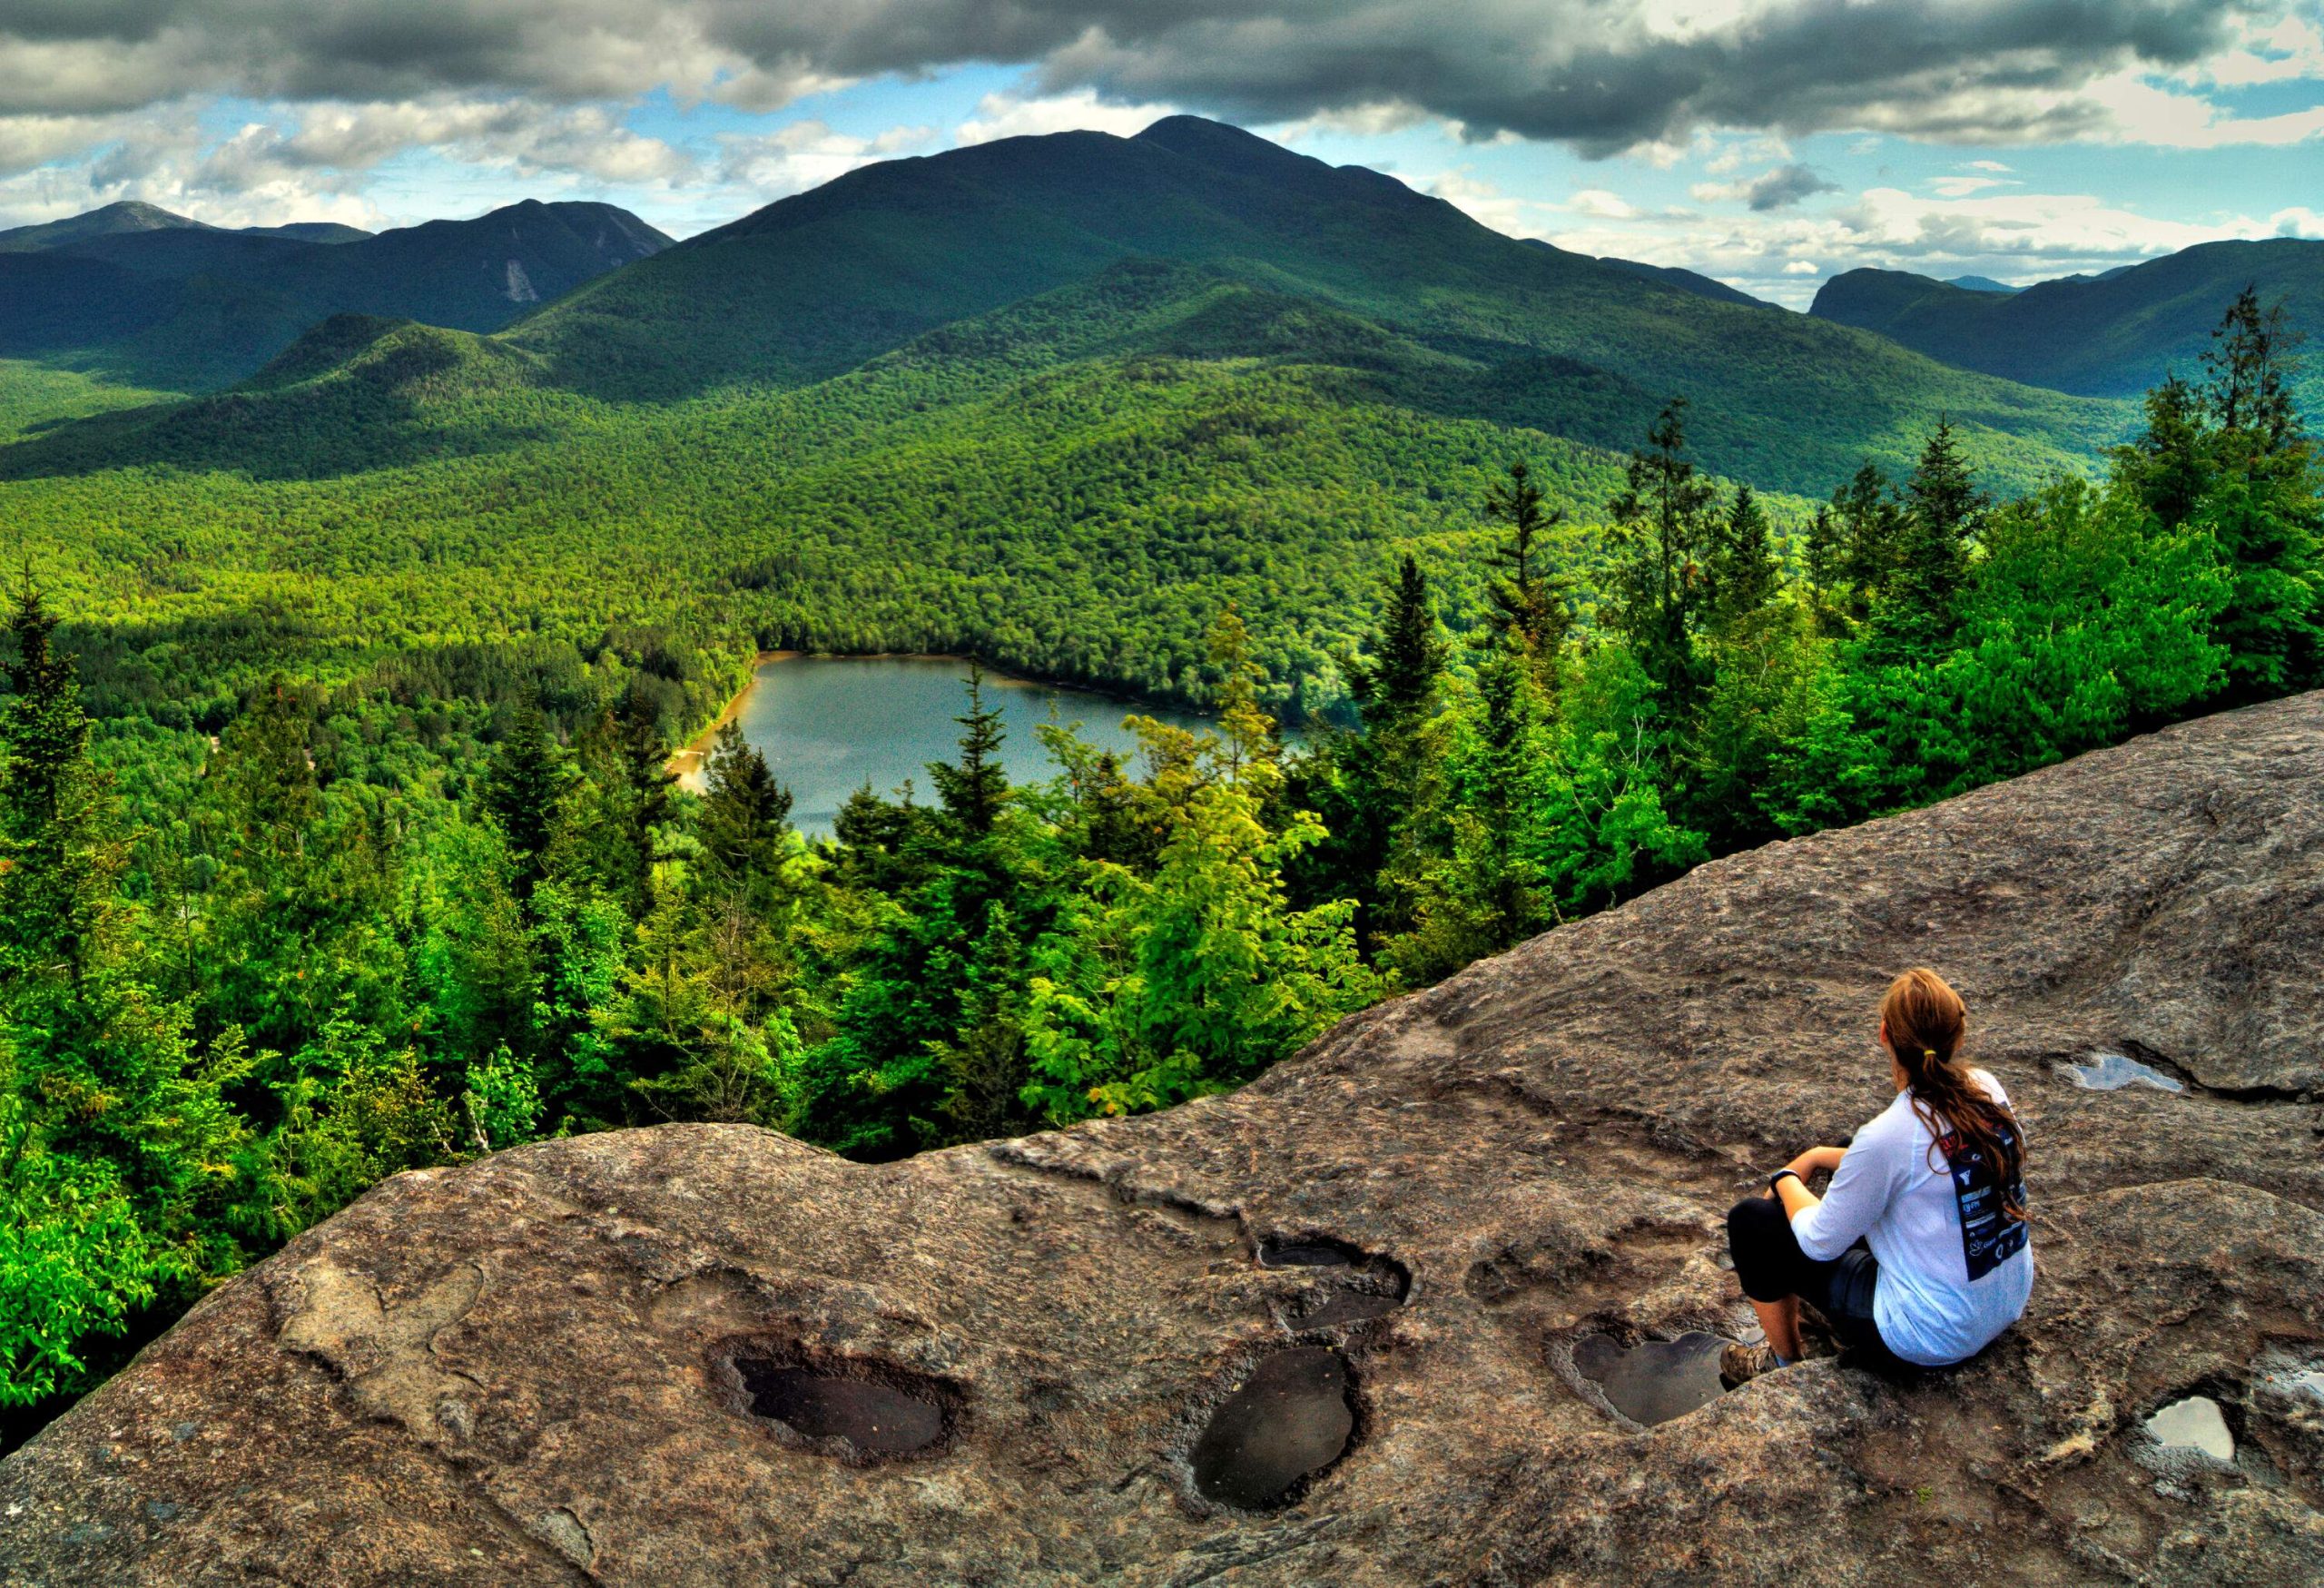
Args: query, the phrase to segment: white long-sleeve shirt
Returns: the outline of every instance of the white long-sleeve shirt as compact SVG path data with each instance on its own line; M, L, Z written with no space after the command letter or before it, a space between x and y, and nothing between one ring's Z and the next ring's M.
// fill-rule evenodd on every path
M1810 1259L1830 1261L1864 1238L1880 1266L1874 1296L1875 1321L1883 1340L1896 1356L1917 1366L1942 1366L1973 1356L2022 1316L2030 1296L2034 1267L2025 1224L2000 1217L2000 1189L1973 1159L1951 1159L1914 1109L1908 1090L1855 1136L1821 1202L1795 1217L1792 1230ZM1971 1075L1988 1095L2006 1108L2009 1100L1997 1080L1981 1069Z

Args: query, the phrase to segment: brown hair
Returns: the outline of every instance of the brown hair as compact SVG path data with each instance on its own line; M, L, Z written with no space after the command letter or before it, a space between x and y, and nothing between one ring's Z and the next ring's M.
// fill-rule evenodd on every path
M2021 1221L2025 1218L2021 1182L2024 1162L2024 1138L2012 1113L1988 1095L1974 1079L1959 1052L1966 1029L1965 1005L1960 996L1934 971L1917 967L1896 978L1884 996L1879 1012L1891 1050L1906 1076L1914 1110L1937 1139L1955 1133L1998 1171L2005 1218Z

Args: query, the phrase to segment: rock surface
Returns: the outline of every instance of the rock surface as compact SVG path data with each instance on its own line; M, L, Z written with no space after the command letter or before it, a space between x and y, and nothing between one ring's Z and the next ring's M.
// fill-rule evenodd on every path
M675 1127L557 1141L390 1181L205 1301L110 1384L0 1466L0 1583L2283 1583L2324 1581L2324 695L2198 722L1915 814L1745 853L1356 1019L1245 1090L1153 1117L862 1167L750 1128ZM1748 1326L1719 1237L1725 1206L1793 1149L1852 1129L1888 1100L1871 1009L1890 974L1915 962L1939 966L1971 1000L1973 1050L2014 1091L2030 1131L2040 1280L2026 1320L1969 1366L1901 1386L1827 1359L1768 1376L1649 1430L1617 1415L1572 1353ZM1306 1386L1299 1428L1250 1435L1298 1480L1266 1511L1206 1498L1193 1463L1206 1430L1279 1380ZM2217 1400L2235 1436L2232 1464L2155 1443L2143 1420L2191 1393ZM2064 1070L2102 1051L2136 1057L2186 1087L2085 1090ZM808 1406L796 1428L752 1407Z

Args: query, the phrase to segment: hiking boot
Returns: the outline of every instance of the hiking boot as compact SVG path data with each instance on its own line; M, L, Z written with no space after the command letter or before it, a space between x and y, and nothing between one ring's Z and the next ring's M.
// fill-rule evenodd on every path
M1720 1352L1719 1371L1722 1385L1729 1391L1764 1374L1775 1371L1784 1366L1766 1343L1751 1345L1729 1342Z

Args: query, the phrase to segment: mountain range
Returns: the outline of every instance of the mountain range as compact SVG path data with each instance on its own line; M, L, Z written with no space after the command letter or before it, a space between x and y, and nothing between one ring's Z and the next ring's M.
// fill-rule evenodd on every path
M1217 600L1234 599L1267 640L1274 676L1326 700L1388 556L1413 551L1442 578L1448 621L1472 622L1492 533L1477 503L1512 459L1531 459L1580 557L1654 413L1683 394L1693 454L1719 475L1769 489L1791 521L1869 458L1901 477L1940 418L1955 423L1986 488L2005 492L2091 466L2135 423L2136 371L2095 380L2024 359L2010 379L1907 347L1914 326L1841 324L1844 284L1808 315L1758 302L1705 277L1511 239L1385 175L1315 160L1226 125L1181 116L1130 138L1072 132L872 165L678 244L608 205L537 203L339 242L206 227L128 207L0 236L0 506L25 547L82 576L115 609L231 626L254 608L300 615L266 653L374 656L400 643L623 621L688 623L784 647L970 650L1028 670L1150 694L1178 694ZM2146 302L2083 339L2157 368L2203 345L2235 268L2214 268L2180 294L2134 295L2183 264L2165 260L2112 278L1994 294L1897 276L1911 295L2013 314L2047 301ZM2312 291L2313 245L2265 245L2272 287Z
M166 390L201 391L248 380L330 313L358 313L494 335L492 350L452 361L492 382L616 403L673 403L723 390L795 389L839 378L931 332L1085 282L1107 268L1143 258L1192 268L1176 279L1209 316L1206 356L1342 371L1343 396L1623 449L1671 396L1690 398L1692 436L1712 467L1770 488L1823 492L1869 454L1900 469L1940 415L1953 419L1981 459L2014 482L2073 467L2122 433L2126 416L2113 408L1946 367L1884 338L1763 304L1706 277L1512 240L1395 180L1359 167L1334 167L1216 122L1174 116L1129 139L1087 132L1022 138L874 164L675 245L626 213L599 205L534 204L332 244L155 222L150 212L66 235L36 252L0 252L0 350ZM1267 308L1241 328L1222 321L1212 289L1224 281ZM265 426L268 403L290 399L280 370L250 394L239 429ZM367 355L355 375L376 382L408 365ZM1086 351L1121 359L1138 350L1090 342ZM290 367L320 373L311 347Z
M377 234L321 223L239 230L212 227L144 204L121 203L64 221L0 232L0 357L43 359L159 390L194 390L222 385L250 375L319 321L340 311L381 314L476 331L494 330L590 278L662 250L671 240L627 212L601 203L524 202L469 221L437 221Z
M2324 242L2280 238L2202 244L2152 261L2093 276L2069 277L2004 292L1898 271L1859 269L1834 276L1819 291L1809 312L1818 318L1874 331L1948 364L2076 394L2102 397L2132 397L2172 373L2195 378L2211 330L2241 288L2254 286L2264 303L2282 305L2289 328L2312 343L2324 332ZM2324 369L2311 360L2298 391L2309 413L2324 412Z

